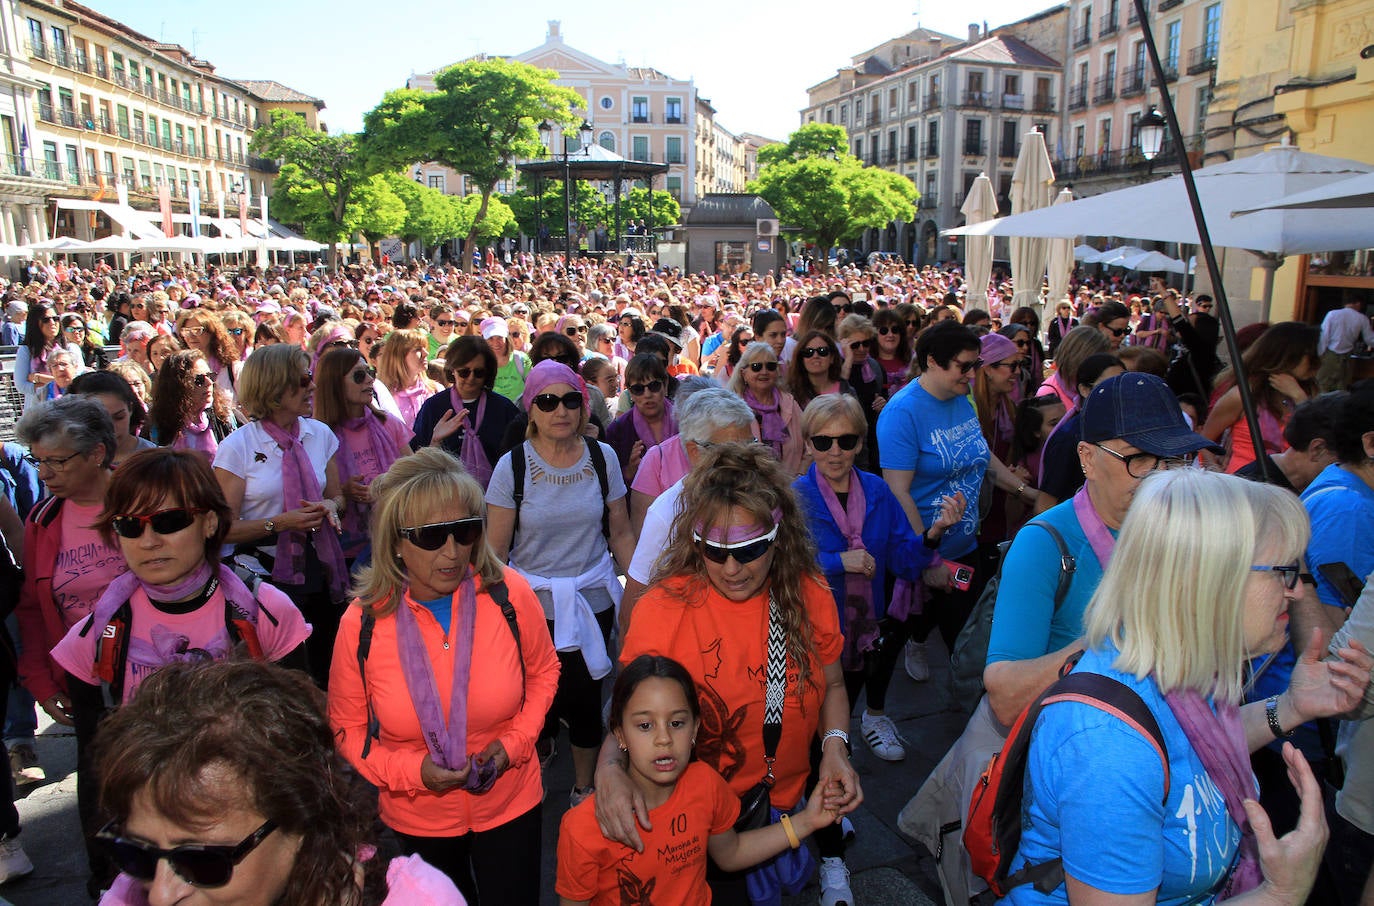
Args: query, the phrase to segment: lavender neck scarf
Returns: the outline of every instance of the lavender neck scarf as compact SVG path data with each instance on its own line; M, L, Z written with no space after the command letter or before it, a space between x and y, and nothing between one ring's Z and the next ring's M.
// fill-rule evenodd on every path
M366 429L366 445L377 457L380 473L385 472L399 456L398 446L393 435L385 429L384 418L379 418L374 411L365 410L364 415L356 419L346 419L335 433L340 442L340 449L336 459L341 484L346 484L354 474L353 468L356 456L360 451L354 446L357 442L357 432ZM360 534L367 530L370 505L348 499L343 515L343 527L351 534Z
M470 676L476 606L474 577L470 569L455 595L458 610L444 647L454 652L450 699L447 722L443 714L433 665L426 650L417 618L406 600L396 610L396 631L398 652L406 685L417 714L426 746L435 764L450 770L459 770L469 762L467 750L467 697Z
M771 446L776 456L781 459L783 455L783 447L789 436L789 432L781 413L781 395L777 388L772 388L772 401L766 404L758 400L750 389L746 387L743 399L755 414L760 426L760 439Z
M475 416L470 423L463 428L460 444L459 457L467 470L478 482L483 489L487 488L492 474L493 468L478 435L479 430L484 421L488 396L488 392L484 390L479 395ZM450 389L450 401L455 414L462 413L466 408L455 387Z
M657 438L649 424L636 405L631 408L631 420L637 436L640 441L644 443L646 449L660 443L663 438L671 437L679 432L674 413L673 403L665 398L663 415L660 422L661 434Z
M846 571L843 608L845 645L841 655L842 667L846 670L857 670L863 668L864 654L878 637L878 625L872 597L873 580L880 579ZM837 494L826 478L820 475L814 463L811 468L811 478L815 481L828 512L848 544L851 551L865 549L862 537L866 507L866 498L857 470L851 470L848 494L844 507L841 507Z
M203 453L213 461L218 445L211 426L208 411L202 411L196 418L188 422L178 434L172 444L173 449L186 449Z
M308 539L313 545L326 572L332 599L343 600L347 575L339 539L332 527L326 524L321 530L308 533L297 531L281 531L278 536L277 550L272 575L273 579L285 584L300 584L304 582L305 544ZM284 512L301 507L301 501L321 501L323 493L308 455L300 441L301 423L297 419L287 431L268 418L258 422L283 452L282 505Z
M1166 695L1165 699L1209 776L1223 796L1228 813L1241 831L1239 859L1217 901L1227 900L1257 887L1263 880L1256 837L1242 804L1245 799L1257 797L1239 709L1236 705L1216 703L1215 712L1202 695L1193 690L1177 690Z
M1086 484L1074 495L1073 504L1075 514L1104 572L1108 566L1116 541L1093 505Z

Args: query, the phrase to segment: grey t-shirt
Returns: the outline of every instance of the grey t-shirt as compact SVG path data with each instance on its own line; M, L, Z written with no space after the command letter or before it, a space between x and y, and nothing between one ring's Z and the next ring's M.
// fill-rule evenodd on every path
M525 443L501 457L494 470L485 499L489 505L514 509L512 455L526 456L525 488L519 516L519 527L512 542L509 564L520 571L546 577L577 576L596 566L609 549L602 531L603 504L600 485L589 454L585 450L575 465L566 469L555 469L538 456L531 443ZM605 443L599 445L607 462L608 501L622 500L627 492L615 452ZM611 598L601 587L582 590L594 612L600 612L614 605ZM553 618L552 599L548 591L537 592L549 620Z

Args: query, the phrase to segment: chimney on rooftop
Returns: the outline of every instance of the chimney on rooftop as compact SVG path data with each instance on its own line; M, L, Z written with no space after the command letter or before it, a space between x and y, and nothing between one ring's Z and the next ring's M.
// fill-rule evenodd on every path
M548 20L548 29L547 40L554 41L561 41L561 24L560 20Z
M975 22L968 25L968 39L969 43L975 43L980 40L980 29L979 24Z

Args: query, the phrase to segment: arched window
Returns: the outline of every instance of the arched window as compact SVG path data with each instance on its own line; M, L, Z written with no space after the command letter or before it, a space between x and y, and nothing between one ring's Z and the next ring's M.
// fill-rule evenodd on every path
M615 135L610 131L603 131L599 137L599 145L608 151L615 152Z

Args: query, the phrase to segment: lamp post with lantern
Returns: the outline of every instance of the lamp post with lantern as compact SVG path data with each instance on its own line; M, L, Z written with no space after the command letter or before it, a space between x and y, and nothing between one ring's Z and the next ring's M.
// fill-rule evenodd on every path
M570 158L572 153L564 139L562 158L564 175L563 186L565 238L565 266L570 272L572 257L571 201L570 190L571 177ZM580 143L578 151L585 156L595 128L584 119L578 129ZM552 154L553 126L547 121L542 121L538 127L545 149ZM542 194L539 197L542 204Z

